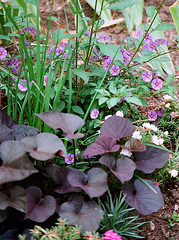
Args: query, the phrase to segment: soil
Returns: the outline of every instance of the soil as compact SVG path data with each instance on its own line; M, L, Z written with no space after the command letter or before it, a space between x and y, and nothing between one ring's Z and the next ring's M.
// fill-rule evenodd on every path
M170 221L174 210L175 210L179 213L179 187L178 183L175 179L171 179L174 180L168 183L167 182L163 194L165 203L164 207L157 212L147 216L142 216L144 221L150 222L141 227L143 231L140 235L144 237L144 239L151 240L161 240L166 239L175 240L179 239L179 222L174 223L174 227L170 227L169 219ZM109 35L111 38L111 42L119 45L126 35L127 31L124 22L122 23L101 29L98 34L101 35ZM63 0L54 1L54 5L52 11L52 15L60 19L60 25L66 27L66 22L64 13L63 8ZM47 29L48 20L44 20L49 17L51 6L51 0L40 0L40 9L42 21L44 23L44 27ZM160 16L164 23L169 23L173 24L171 16L168 7L172 5L176 0L166 0L160 12ZM65 5L70 32L70 33L74 33L75 29L74 21L74 17L69 8L69 1L65 0ZM176 44L173 40L174 38L174 34L178 34L174 28L170 30L165 32L165 36L168 41L169 50L173 50L176 48ZM179 66L179 59L175 51L171 55L176 71L175 84L179 84L179 71L176 70L176 66ZM83 0L81 0L81 4L84 9L85 15L91 18L93 17L93 11L91 7ZM162 100L157 97L148 100L149 108L155 105L159 105ZM145 0L145 6L153 5L158 6L163 1L159 0ZM56 21L52 21L50 28L50 34L57 29L58 25ZM122 18L122 14L118 11L113 11L113 19ZM144 23L147 23L149 20L147 16L144 11ZM179 99L179 88L175 93ZM3 101L0 95L0 107Z

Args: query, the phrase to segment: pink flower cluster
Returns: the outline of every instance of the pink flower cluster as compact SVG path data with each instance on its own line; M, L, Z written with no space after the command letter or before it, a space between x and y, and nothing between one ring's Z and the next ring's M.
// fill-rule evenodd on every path
M109 231L106 231L104 235L103 240L122 240L122 238L116 233L112 230L107 230Z

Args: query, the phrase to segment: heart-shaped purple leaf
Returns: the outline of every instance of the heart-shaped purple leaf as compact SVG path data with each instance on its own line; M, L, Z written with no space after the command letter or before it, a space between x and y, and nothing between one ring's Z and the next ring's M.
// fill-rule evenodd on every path
M81 230L83 234L84 233L87 231L88 231L92 232L97 230L99 226L100 221L103 219L103 214L104 214L101 208L94 202L84 202L84 200L81 204L78 198L70 202L66 202L61 205L60 212L60 217L67 220L68 225L76 225L81 226ZM78 206L78 210L77 212L76 204Z
M10 190L10 196L7 196L7 195L0 192L0 208L1 210L5 210L7 207L11 207L16 209L22 212L25 212L26 206L26 193L24 189L22 187L18 186L13 186Z
M12 129L8 128L6 125L2 124L0 124L0 143L4 141L10 140L12 137Z
M15 161L11 162L3 163L2 167L1 165L0 168L0 185L7 182L18 181L24 179L28 177L34 173L39 172L33 167L33 163L29 160L27 156L24 155Z
M134 162L130 159L126 157L121 158L117 160L116 165L115 163L115 159L114 157L110 155L106 155L106 156L101 157L99 161L101 164L105 165L110 168L111 171L122 183L129 180L133 177L134 172L136 168L136 166Z
M85 191L86 191L88 195L92 198L94 197L98 197L104 194L104 193L107 189L107 174L102 169L98 168L93 168L88 171L87 175L79 170L74 169L74 170L69 173L67 177L68 181L69 182L70 182L72 186L81 188Z
M41 133L35 136L29 136L23 139L22 142L24 143L26 152L29 152L30 156L36 159L43 161L47 160L52 158L56 152L60 151L63 152L63 156L66 157L67 155L66 149L62 141L55 135L51 133Z
M41 190L37 187L31 186L26 189L27 199L27 206L25 219L27 219L27 218L37 222L43 222L47 220L51 215L53 215L56 209L56 203L55 199L51 196L48 195L43 198L43 199L41 198L42 194Z
M21 125L14 125L12 126L13 134L14 139L18 140L22 140L24 138L28 136L36 136L39 132L39 130L38 129L33 127L20 124Z
M116 144L116 140L114 138L107 136L99 136L91 145L86 148L83 154L84 155L88 155L93 156L101 154L113 152L117 152L121 146Z
M45 112L40 114L36 114L39 118L49 126L54 129L61 129L63 132L66 138L69 138L74 139L83 137L83 134L79 133L74 134L74 132L75 132L84 125L84 120L76 115L73 114L63 113L58 110L51 110L53 111Z
M23 143L19 141L10 140L3 142L0 146L0 156L4 164L10 163L17 160L18 159L25 155L26 152L24 148L24 144Z
M100 132L102 135L111 137L115 139L115 140L119 140L122 138L126 137L131 136L134 131L135 131L135 127L128 119L114 115L112 116L106 120L105 121L103 125L100 130Z
M125 143L125 148L129 149L127 150L131 152L142 151L146 151L146 145L141 141L138 139L132 138Z
M64 167L57 169L54 173L52 177L54 181L58 184L59 184L60 187L56 190L57 193L62 194L70 192L81 192L81 188L72 186L69 181L68 182L67 176L72 170L73 172L73 168L67 167Z
M134 159L136 164L136 168L139 170L143 171L145 173L152 173L156 168L160 168L164 166L167 161L169 156L169 152L165 150L156 147L150 146L146 146L146 151L144 152L134 152Z
M139 212L145 215L150 214L159 210L164 205L164 201L159 187L153 182L149 180L145 180L155 191L155 192L148 186L143 182L138 179L134 181L135 190L132 185L128 183L124 185L123 192L124 195L126 195L125 200L131 207L133 207Z
M5 125L9 128L12 128L12 126L17 124L18 123L14 121L14 119L9 116L4 112L1 110L0 111L0 124L4 124Z

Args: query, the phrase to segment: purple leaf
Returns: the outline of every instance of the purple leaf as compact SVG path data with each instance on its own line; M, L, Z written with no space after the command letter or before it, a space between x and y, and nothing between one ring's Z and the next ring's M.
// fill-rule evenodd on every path
M18 159L24 156L26 152L24 148L24 144L22 142L13 140L3 142L0 146L0 156L4 164L10 163L17 160Z
M0 124L6 125L8 128L12 128L12 126L17 124L16 120L15 122L14 119L9 116L4 112L1 110L0 111Z
M27 156L24 155L16 160L16 161L4 163L2 164L4 165L0 166L0 185L7 182L18 181L24 179L28 177L32 174L38 172L33 166L33 163L29 160Z
M136 166L134 162L130 159L126 157L121 158L117 160L116 165L115 162L115 158L113 156L107 155L102 157L101 157L99 161L101 164L105 165L110 168L111 171L122 183L129 180L133 177L134 172L136 168Z
M51 215L53 215L56 209L56 202L54 198L53 197L48 195L43 198L43 199L41 198L42 194L41 190L37 187L31 186L26 189L27 197L27 207L25 219L29 218L30 219L37 222L43 222L47 220Z
M38 134L39 132L40 131L36 128L20 124L21 125L14 125L12 126L13 134L14 139L18 140L22 140L24 138L28 136L34 136Z
M128 183L124 185L123 192L124 195L126 195L125 200L131 207L133 207L139 212L145 215L150 214L159 210L164 204L163 198L159 187L153 182L149 180L145 180L155 191L155 192L151 189L143 182L138 179L134 182L135 189L133 188L131 184Z
M132 152L141 151L146 151L146 145L141 141L138 139L132 138L125 143L125 148L127 148L127 150Z
M114 115L113 116L107 119L104 123L100 130L100 132L102 135L111 137L115 139L115 140L119 140L122 138L126 137L131 136L134 131L135 131L135 127L128 119Z
M12 129L8 128L6 125L0 124L0 143L4 141L10 140L12 137Z
M62 141L55 135L51 133L41 133L36 136L29 136L23 139L22 142L24 143L26 151L29 152L30 156L36 159L43 161L50 159L54 156L56 152L61 151L63 152L63 156L66 157L67 155L66 149Z
M7 196L7 195L0 192L0 208L1 210L5 210L7 207L11 207L16 209L22 212L25 212L26 206L26 195L25 191L22 187L18 186L13 186L10 190L10 196Z
M160 168L164 166L167 161L169 156L169 152L165 150L156 147L150 146L146 146L146 151L144 152L134 152L134 159L136 164L136 168L139 170L143 171L145 173L152 173L156 168Z
M76 115L73 114L63 113L57 110L51 110L53 111L45 112L40 114L36 114L39 118L49 126L54 129L61 129L63 132L66 138L69 138L74 139L83 137L83 134L79 133L74 134L74 132L75 132L84 125L84 120Z
M91 145L86 148L83 154L84 155L88 155L93 156L101 154L113 152L117 152L121 146L116 144L116 140L114 138L107 136L99 136Z
M107 189L107 175L102 169L98 168L93 168L89 170L87 175L79 170L74 169L74 170L69 173L67 177L68 181L69 182L70 182L72 186L81 188L85 191L86 191L88 195L92 198L94 197L98 197L104 194L104 193Z
M101 208L94 202L86 202L82 201L81 203L80 199L76 198L70 202L66 202L61 205L60 212L60 217L63 219L65 219L66 217L68 225L76 225L81 226L81 230L83 234L84 233L87 231L88 231L92 232L97 230L99 226L100 221L103 219L103 214L104 214Z
M67 176L72 170L73 172L73 168L67 167L62 167L64 168L60 168L55 171L52 177L54 181L58 184L59 184L60 188L59 188L55 191L60 194L62 194L70 192L81 192L81 188L72 186L69 181L68 182Z

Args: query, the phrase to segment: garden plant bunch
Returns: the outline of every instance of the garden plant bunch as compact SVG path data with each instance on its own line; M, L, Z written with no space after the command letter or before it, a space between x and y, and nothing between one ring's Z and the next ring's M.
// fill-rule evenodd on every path
M125 219L126 211L136 210L143 215L147 215L157 211L164 206L164 201L155 176L156 171L161 168L167 169L166 178L177 177L178 173L178 100L174 93L177 87L174 83L175 74L167 46L167 40L158 33L173 28L173 25L160 23L159 12L164 2L157 8L151 6L147 8L146 12L150 19L150 23L144 25L140 24L131 34L125 37L119 46L112 44L108 35L98 37L97 32L104 23L100 16L96 19L96 7L93 19L85 18L80 20L89 23L80 29L78 18L80 11L78 3L74 13L76 17L76 34L70 34L68 23L66 29L60 27L60 20L52 16L53 0L48 21L48 26L46 32L41 26L39 5L38 1L29 1L36 9L35 14L29 14L26 8L14 17L9 11L9 8L22 10L18 4L0 3L12 32L7 34L15 41L15 52L9 52L8 47L0 46L0 88L7 97L7 106L0 111L0 207L0 222L5 221L9 213L8 209L13 208L23 213L24 220L30 219L36 223L42 223L55 215L61 218L58 227L53 229L52 238L58 239L60 233L65 239L69 239L66 233L74 234L74 239L95 239L101 238L97 231L104 235L103 239L124 239L128 236L137 237L137 230L141 226L135 223L135 216L124 231L122 220L117 222L117 216L110 225L107 218L110 213L113 200L110 194L111 182L116 181L118 186L115 190L123 194L124 198L116 200L116 212ZM139 112L138 107L148 107L147 99L160 94L164 99L163 108L149 110L145 115ZM31 175L45 176L54 187L46 194L39 183L37 187L31 183ZM52 231L37 226L34 231L38 239L53 239L41 236ZM59 27L49 35L52 20L58 22ZM111 204L103 205L103 200L107 203L106 194L110 195ZM176 149L164 147L168 143L176 145ZM134 226L131 235L128 230L131 222ZM174 162L168 161L169 155L175 158ZM118 203L126 202L125 208ZM172 67L166 70L167 62ZM131 6L126 2L125 9ZM126 218L126 222L130 222L130 217ZM29 20L33 17L35 22ZM115 8L111 3L111 9ZM62 224L64 220L64 230Z

